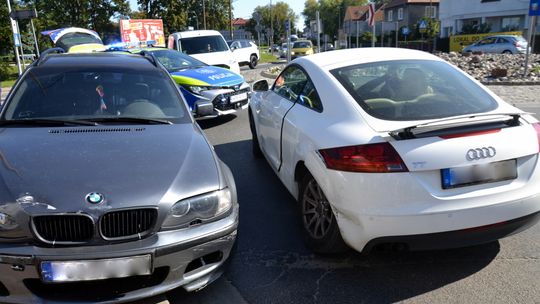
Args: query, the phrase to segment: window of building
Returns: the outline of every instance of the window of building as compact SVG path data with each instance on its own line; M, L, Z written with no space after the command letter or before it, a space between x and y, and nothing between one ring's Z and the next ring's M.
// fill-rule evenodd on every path
M425 17L430 18L436 18L436 14L437 8L436 6L426 6L425 9Z
M392 10L388 11L387 20L387 21L392 22L393 20L393 12Z
M512 31L519 30L521 22L521 18L518 16L513 16L509 17L503 17L501 23L501 27L502 31Z
M399 8L398 11L398 20L403 20L403 8Z

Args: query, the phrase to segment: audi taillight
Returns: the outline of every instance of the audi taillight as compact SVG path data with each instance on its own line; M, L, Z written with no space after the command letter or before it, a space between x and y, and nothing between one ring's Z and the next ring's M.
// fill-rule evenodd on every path
M538 152L540 153L540 123L534 123L533 126L537 134L537 138L539 146Z
M380 173L395 172L407 172L408 170L404 162L394 148L388 143L371 144L333 148L319 150L326 164L327 168L336 170L354 172Z

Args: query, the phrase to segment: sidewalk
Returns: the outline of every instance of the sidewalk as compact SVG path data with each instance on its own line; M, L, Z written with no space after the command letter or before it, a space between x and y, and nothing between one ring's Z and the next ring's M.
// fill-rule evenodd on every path
M540 85L487 85L488 88L500 97L507 102L512 104L533 103L540 103Z

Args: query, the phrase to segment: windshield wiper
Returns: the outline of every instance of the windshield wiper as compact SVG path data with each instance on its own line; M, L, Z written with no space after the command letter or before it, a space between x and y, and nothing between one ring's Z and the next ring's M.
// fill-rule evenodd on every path
M450 134L462 131L478 131L519 125L519 119L521 115L530 114L524 112L520 113L494 113L470 114L436 120L407 127L389 132L390 135L396 139L408 139L433 136L433 133L437 133L437 135Z
M77 125L94 126L98 124L92 121L82 120L73 120L53 119L49 119L38 118L34 119L26 119L4 120L0 120L0 126L15 125L43 125L56 126Z
M144 124L173 124L171 121L164 119L147 118L131 117L103 117L99 118L93 118L89 119L90 121L100 123L123 123Z

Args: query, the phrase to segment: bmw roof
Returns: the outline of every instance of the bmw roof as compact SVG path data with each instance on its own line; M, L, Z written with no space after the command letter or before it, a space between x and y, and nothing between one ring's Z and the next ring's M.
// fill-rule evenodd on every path
M137 55L107 53L95 52L97 53L80 53L72 54L68 53L60 54L49 54L39 62L38 66L43 67L59 67L69 69L69 68L84 67L105 68L132 69L144 70L145 69L151 70L152 69L156 69L156 66L152 64L152 62L143 56Z

